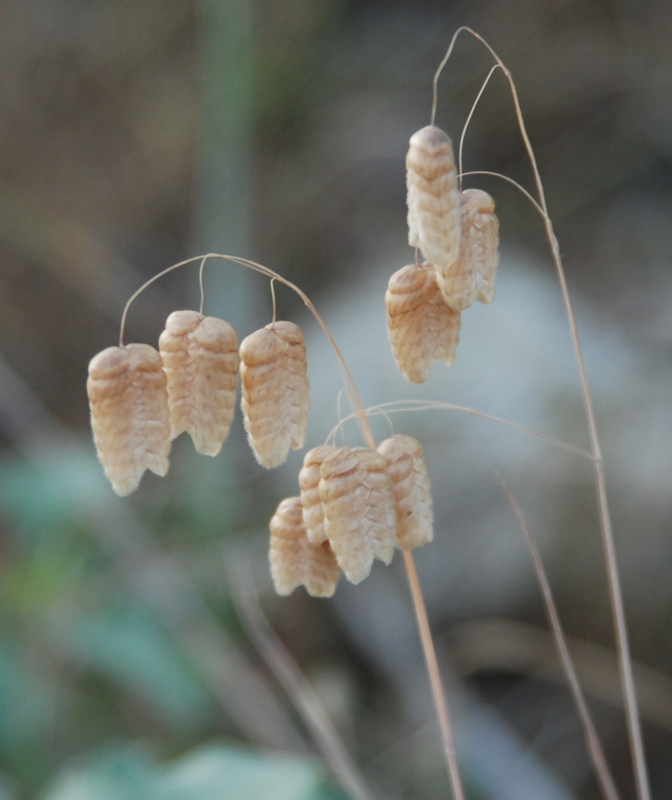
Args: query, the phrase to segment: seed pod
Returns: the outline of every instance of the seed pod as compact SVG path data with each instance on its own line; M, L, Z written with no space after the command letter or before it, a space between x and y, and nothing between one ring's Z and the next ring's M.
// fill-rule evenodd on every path
M281 502L270 522L270 568L276 591L279 595L289 595L298 585L304 585L310 595L318 597L329 597L333 595L340 573L336 559L328 542L315 545L308 541L303 520L303 511L300 497L290 497Z
M458 257L459 253L461 229L460 224L460 206L452 144L447 134L436 126L430 125L416 132L410 139L410 145L406 160L407 174L407 192L409 244L420 249L427 260L445 269L449 268Z
M446 304L459 311L469 307L477 299L484 303L490 303L493 297L498 257L498 220L494 212L495 202L486 192L476 189L466 189L461 194L461 240L459 257L451 267L446 269L437 265L437 280Z
M286 460L290 447L295 450L303 447L308 420L309 389L307 377L306 351L300 326L287 321L279 321L268 325L245 338L240 346L242 389L242 406L248 439L257 459L262 466L269 468L278 466Z
M355 584L361 582L370 572L375 557L387 564L391 562L397 535L392 481L386 470L388 462L383 455L367 448L345 448L339 448L322 462L319 490L324 510L325 529L339 565L348 579Z
M146 468L163 477L169 469L170 428L165 375L159 353L151 346L144 344L131 344L125 347L109 347L98 354L90 361L87 387L95 445L104 470L116 493L123 496L131 493L136 489Z
M308 540L314 544L319 544L327 540L327 536L324 526L324 515L322 503L319 492L320 470L324 460L338 448L330 445L321 445L311 450L305 455L303 466L298 475L298 480L301 490L301 500L303 508L303 518L306 529Z
M166 322L166 328L160 336L159 345L167 380L171 427L171 440L186 431L191 437L198 452L210 456L217 455L228 435L233 416L239 360L237 335L232 326L223 320L213 317L204 317L196 311L184 310L172 312Z
M397 545L405 550L410 550L433 540L433 512L429 478L420 443L412 437L399 434L387 439L379 444L378 451L388 459L389 465L387 470L393 482L397 523Z
M449 366L453 363L454 352L459 340L460 322L460 313L446 305L441 295L437 282L436 271L432 265L426 262L421 265L417 264L406 266L391 276L385 298L389 337L395 359L403 375L411 382L422 384L426 379L436 358Z

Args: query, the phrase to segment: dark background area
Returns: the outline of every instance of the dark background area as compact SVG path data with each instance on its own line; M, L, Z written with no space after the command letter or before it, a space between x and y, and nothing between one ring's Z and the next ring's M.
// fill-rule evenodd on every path
M207 742L238 742L272 751L317 751L236 614L234 571L243 563L269 618L324 702L362 772L382 798L447 797L438 738L400 563L377 567L362 587L339 586L334 601L274 597L266 568L267 520L284 494L292 493L302 454L269 476L247 450L238 412L230 441L215 461L194 456L190 442L176 441L167 478L147 475L135 496L119 501L106 486L90 440L85 380L90 357L116 342L124 303L145 280L182 259L213 251L257 260L301 286L332 326L367 403L417 397L467 403L588 448L580 397L559 298L540 220L514 187L490 177L477 184L495 196L501 229L501 290L492 306L470 316L487 339L465 328L453 373L439 365L419 394L397 375L385 342L383 300L387 277L414 257L406 242L404 157L411 133L429 122L432 78L456 28L468 24L486 38L513 73L577 309L596 391L635 659L655 799L672 794L671 456L672 236L672 5L664 1L348 2L342 0L5 0L0 7L0 785L1 798L47 797L65 768L87 770L118 793L91 797L155 795L125 793L95 759L109 751L125 766L140 754L163 766ZM502 469L538 533L585 687L624 798L634 797L614 669L612 637L589 466L533 444L526 449L509 431L449 416L414 415L413 429L426 447L437 510L437 541L417 556L449 693L456 705L458 742L470 798L598 798L553 648L523 540L491 472ZM470 124L464 168L502 172L532 190L533 183L504 77L495 74ZM231 320L242 337L271 320L271 294L262 278L213 261L206 269L206 312ZM278 288L279 314L306 326L315 418L307 446L317 446L338 420L337 366L298 298ZM480 44L464 35L440 80L437 121L456 141L491 62ZM155 344L168 312L198 304L197 266L177 270L149 288L130 308L125 339ZM531 297L539 331L520 310Z

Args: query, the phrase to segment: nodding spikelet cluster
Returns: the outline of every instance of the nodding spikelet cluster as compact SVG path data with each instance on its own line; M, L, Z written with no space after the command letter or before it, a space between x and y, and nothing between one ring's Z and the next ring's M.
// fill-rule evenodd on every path
M411 136L406 162L407 168L409 244L422 251L428 261L399 271L390 278L386 299L389 338L397 365L408 380L419 383L426 380L434 360L440 360L450 366L458 339L461 312L478 300L486 304L492 301L498 257L498 220L494 213L495 202L486 192L476 189L458 190L452 146L449 136L431 124Z
M318 548L326 548L350 582L357 584L368 576L375 558L389 565L396 547L408 550L433 540L432 507L429 480L420 444L411 437L398 435L382 442L377 451L363 447L351 448L322 445L307 452L298 478L302 496L289 499L280 505L271 523L271 561L273 577L278 593L286 593L304 581L298 577L303 574L305 560ZM279 546L275 529L288 523L290 509L294 544ZM285 534L283 542L289 540L289 534Z
M270 324L247 337L242 343L240 348L244 422L250 444L260 464L268 468L279 466L286 460L290 449L300 449L304 444L308 420L309 387L307 378L306 351L300 327L291 322L279 321Z
M228 435L233 416L239 362L237 333L228 322L214 317L204 317L196 311L183 310L174 312L167 318L166 327L159 340L159 346L166 374L171 427L171 441L185 431L190 435L198 453L213 456L218 454Z
M290 448L302 448L308 421L308 391L306 351L300 327L290 322L275 322L247 337L238 351L238 337L230 323L189 310L173 311L159 340L160 353L149 345L139 344L108 348L91 359L87 385L94 438L100 461L115 491L122 496L135 490L147 468L163 476L168 472L170 443L183 432L189 433L199 454L217 455L227 437L233 417L238 371L242 375L243 391L242 405L249 441L260 464L270 468L285 462Z
M165 375L160 355L152 346L144 344L132 344L125 347L109 347L98 354L90 361L87 388L90 403L91 421L97 451L105 473L117 494L126 496L136 489L146 468L163 477L169 469L170 427Z

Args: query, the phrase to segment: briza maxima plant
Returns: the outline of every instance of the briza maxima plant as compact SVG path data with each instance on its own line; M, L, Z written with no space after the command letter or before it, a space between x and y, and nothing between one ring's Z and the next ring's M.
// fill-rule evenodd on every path
M171 439L187 430L201 453L216 454L227 435L235 389L235 334L225 322L203 317L203 292L200 312L176 312L161 338L161 355L149 345L123 345L124 322L131 302L148 285L169 271L201 260L201 280L206 260L217 258L255 271L296 291L316 319L335 350L365 446L337 447L334 438L309 450L299 474L297 494L280 502L270 524L270 567L276 591L284 596L302 585L313 596L327 597L334 593L340 573L355 585L368 576L376 559L388 565L397 549L402 552L442 736L454 800L464 800L449 715L411 549L433 541L431 491L420 442L398 433L378 445L355 384L335 341L308 297L298 287L266 267L237 256L212 254L178 263L151 279L132 296L123 313L119 347L109 348L91 360L88 386L94 437L101 462L116 492L123 495L135 490L146 468L165 475ZM487 43L470 29L459 29L435 76L431 122L411 137L406 161L409 243L415 250L415 262L392 274L385 297L389 336L394 356L403 375L411 382L424 382L436 360L451 365L458 341L461 314L476 301L491 303L497 269L498 225L492 197L481 189L461 188L463 173L457 171L450 137L435 125L438 78L449 57L458 33L467 31L486 47L495 64L477 97L477 104L494 71L502 70L509 83L519 127L534 176L537 199L518 186L543 219L564 300L578 364L591 443L589 458L595 470L602 539L608 576L638 800L650 799L598 434L570 297L542 186L511 74ZM308 410L307 353L301 330L294 322L276 321L274 312L272 323L244 338L239 350L244 422L254 454L263 467L283 464L290 450L304 447ZM617 800L594 731L585 726L586 740L605 799Z

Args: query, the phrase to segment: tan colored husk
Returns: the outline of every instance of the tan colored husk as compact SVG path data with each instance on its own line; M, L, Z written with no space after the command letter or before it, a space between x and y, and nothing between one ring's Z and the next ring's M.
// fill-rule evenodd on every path
M459 257L451 267L446 269L437 264L437 279L445 302L451 307L460 311L472 305L476 299L486 304L492 302L498 260L499 226L498 219L494 213L495 203L491 196L479 189L466 189L461 194L461 241Z
M92 429L99 458L115 492L122 496L130 494L137 488L146 468L163 477L169 469L170 428L165 375L159 353L148 344L130 344L125 347L110 347L97 354L90 362L87 389L90 404Z
M351 583L357 584L369 575L375 557L389 565L392 559L397 535L392 479L386 471L388 463L383 455L367 448L339 448L322 462L319 491L323 506L326 532L339 565Z
M449 268L459 256L461 230L460 221L460 205L452 143L447 134L436 126L430 125L418 131L411 137L406 161L407 173L407 193L409 244L420 249L427 260L445 269Z
M218 454L228 435L233 416L239 363L237 333L227 321L213 317L204 317L196 311L181 310L171 313L166 322L166 328L160 336L159 345L167 380L172 440L185 431L190 435L198 452L213 457Z
M271 572L276 592L281 595L287 595L300 585L304 585L309 594L316 597L330 597L334 593L340 572L335 556L328 541L315 545L308 541L303 520L303 509L300 497L290 497L281 502L270 522L270 549L269 556Z
M392 479L394 492L397 521L397 545L406 551L433 541L433 510L429 477L421 444L412 437L400 433L381 442L377 450L388 459L389 465L387 470Z
M425 381L435 360L439 360L449 366L453 361L455 349L459 340L460 314L446 305L439 290L435 269L430 263L408 265L391 276L385 297L389 338L395 359L403 375L411 382L420 383Z
M277 321L245 338L240 346L242 395L242 407L249 443L259 463L266 468L277 467L286 460L290 449L300 449L304 444L308 421L309 387L307 377L306 350L301 329L298 325L287 321Z
M301 491L301 499L303 507L303 518L306 529L308 540L314 544L319 544L327 540L327 536L324 524L324 513L319 491L320 471L323 461L338 448L331 445L321 445L311 450L305 455L303 466L299 473L298 480Z

